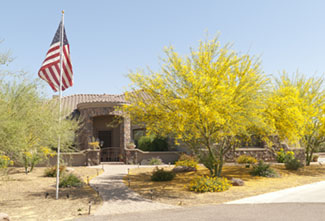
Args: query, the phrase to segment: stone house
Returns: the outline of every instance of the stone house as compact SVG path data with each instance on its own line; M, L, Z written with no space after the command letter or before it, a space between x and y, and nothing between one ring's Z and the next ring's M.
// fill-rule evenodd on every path
M128 118L124 118L121 112L115 109L116 106L120 106L126 103L124 94L119 95L99 94L77 94L68 96L62 97L62 107L66 114L79 119L83 122L76 140L77 146L80 151L88 151L82 155L73 155L77 162L71 163L76 165L97 164L101 162L115 162L122 161L126 163L140 163L144 160L154 157L160 157L166 163L173 162L177 160L181 152L179 151L155 152L145 152L138 149L132 149L128 148L128 144L135 141L145 133L145 129L132 124ZM262 146L257 147L250 147L238 148L237 150L229 152L225 157L226 161L231 162L240 155L245 154L253 156L258 159L262 159L266 161L275 161L275 155L269 148ZM89 152L89 144L94 139L99 140L101 145L100 150ZM294 150L302 157L298 158L304 159L303 151L299 150ZM119 119L117 123L115 119ZM114 124L114 127L109 125Z
M121 156L125 155L124 150L127 144L131 142L131 125L129 119L124 119L119 111L116 111L114 107L125 104L124 95L91 94L75 94L77 95L66 96L62 98L62 108L67 114L71 113L72 117L79 118L82 122L82 126L78 134L76 142L79 150L85 150L89 148L89 143L94 139L99 140L101 144L100 157L100 161L120 161L123 157ZM117 117L121 118L119 124L114 127L107 126L114 121Z

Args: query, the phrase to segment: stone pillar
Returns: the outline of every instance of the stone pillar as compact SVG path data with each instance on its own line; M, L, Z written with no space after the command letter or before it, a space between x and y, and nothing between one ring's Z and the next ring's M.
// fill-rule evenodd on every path
M99 165L100 163L100 150L96 150L98 149L94 150L89 150L85 152L87 161L87 166Z
M125 162L128 162L128 159L126 159L128 157L126 153L125 155L125 149L128 143L130 143L131 139L131 128L130 119L128 118L123 118L123 119L120 126L120 150L122 155L124 156L125 160Z
M78 141L79 148L80 150L84 150L88 148L88 143L89 143L91 138L93 135L93 118L85 114L84 114L82 119L83 119L82 123L82 127L79 133L78 134Z

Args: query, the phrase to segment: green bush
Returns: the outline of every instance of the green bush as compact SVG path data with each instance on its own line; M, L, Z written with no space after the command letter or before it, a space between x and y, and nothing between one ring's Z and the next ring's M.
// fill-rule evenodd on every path
M185 154L182 154L178 160L179 161L175 162L175 166L182 166L191 167L197 169L198 161L195 157Z
M298 170L298 169L303 167L304 166L302 162L299 160L295 158L291 159L286 159L284 163L285 163L285 168L288 170Z
M257 176L270 177L278 177L278 175L271 167L270 169L270 165L263 162L265 161L261 160L255 165L253 165L253 168L251 172L249 173L253 176Z
M211 176L215 175L214 174L215 164L216 163L214 159L210 154L206 153L202 153L199 155L200 161L206 168L208 168L209 171Z
M168 151L168 147L167 138L164 138L153 135L149 135L151 136L142 136L138 141L138 149L140 149L144 151Z
M57 166L53 166L53 167L46 168L44 172L44 176L47 177L56 177L57 173ZM60 175L61 175L65 172L66 168L66 166L62 165L61 164L59 171L60 169Z
M236 161L237 161L238 164L255 164L257 161L255 158L247 155L242 155L238 157Z
M148 163L150 165L159 165L163 164L162 160L158 157L154 158L156 157L154 157L150 159Z
M169 181L173 179L174 179L175 175L176 174L171 171L166 171L162 168L163 169L156 168L156 169L153 173L151 177L151 180L154 181Z
M293 159L294 157L294 152L292 151L287 151L285 152L283 148L280 148L280 151L277 152L276 159L278 163L284 163L286 159Z
M202 176L192 180L188 186L188 187L190 191L201 192L219 192L227 190L231 187L231 183L225 178L213 177L206 176Z
M312 158L312 162L318 162L319 155L318 154L314 154Z
M59 186L59 187L63 188L68 187L78 187L82 186L82 181L75 175L71 173L67 174L63 174L60 179Z

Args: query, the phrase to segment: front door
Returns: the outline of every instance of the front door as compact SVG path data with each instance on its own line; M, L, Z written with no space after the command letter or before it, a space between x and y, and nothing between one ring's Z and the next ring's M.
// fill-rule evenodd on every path
M101 162L105 162L110 161L109 151L109 147L113 146L112 145L112 132L110 131L98 131L98 139L100 140L101 146L101 150L100 154Z
M119 147L113 147L112 144L112 131L99 131L98 133L98 137L102 145L101 146L101 152L100 154L101 162L115 161L119 161Z
M100 141L102 145L100 146L104 148L108 147L111 147L112 145L112 131L99 131L98 134L98 138Z

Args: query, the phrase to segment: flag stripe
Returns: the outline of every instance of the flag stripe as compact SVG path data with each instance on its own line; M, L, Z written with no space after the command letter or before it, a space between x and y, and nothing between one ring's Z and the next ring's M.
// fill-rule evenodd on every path
M51 80L49 75L47 74L45 70L46 70L45 68L44 71L41 73L43 73L46 80L52 88L54 91L56 89L57 85L54 84L56 84L54 80L53 79Z
M65 53L63 54L66 55L62 57L64 58L63 61L64 64L62 65L66 68L67 72L66 71L67 75L65 76L67 76L69 83L70 86L72 86L72 78L71 63L69 66L70 61L69 63L69 59L67 59L68 55Z
M57 65L52 66L52 71L55 75L55 77L56 75L60 83L60 73L59 64L55 64ZM67 88L67 86L64 80L64 76L62 79L62 86L65 88Z
M59 57L60 56L60 52L59 51L54 53L53 53L45 58L44 63L43 61L43 65L45 65L52 62L56 61Z
M50 68L52 67L49 67L45 69L47 74L47 75L51 81L52 84L55 85L56 88L59 88L60 83L59 82L58 76L54 74L51 73Z
M69 86L67 78L66 80L66 75L62 75L62 83L64 87L64 88L68 88ZM64 64L63 67L64 68ZM64 69L62 70L64 71ZM58 66L59 68L59 65Z
M70 70L72 70L72 66L70 60L70 52L69 47L67 44L65 47L64 53L67 59L65 60L67 60L67 64L69 65Z

